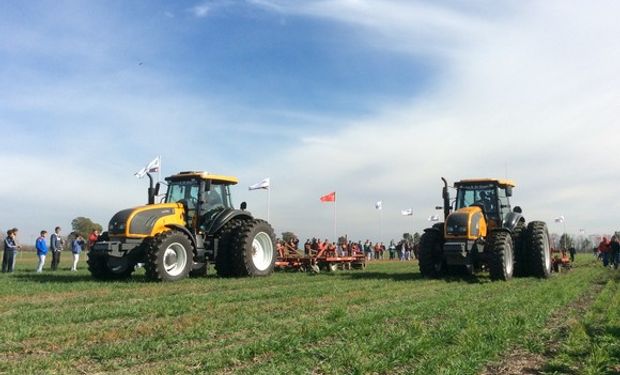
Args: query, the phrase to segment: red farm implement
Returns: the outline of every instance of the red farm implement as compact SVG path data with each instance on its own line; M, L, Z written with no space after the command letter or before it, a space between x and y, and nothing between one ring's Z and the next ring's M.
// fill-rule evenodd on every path
M287 270L297 270L303 272L312 271L317 273L321 270L326 271L335 271L339 269L365 269L366 265L366 259L363 253L352 251L342 251L339 253L336 249L308 250L303 252L294 248L288 244L277 244L278 253L278 257L275 264L276 268Z

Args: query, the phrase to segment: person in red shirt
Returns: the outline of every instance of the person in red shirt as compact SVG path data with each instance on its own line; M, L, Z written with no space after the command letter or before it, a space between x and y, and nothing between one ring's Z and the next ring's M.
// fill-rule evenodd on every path
M89 250L92 248L97 241L99 237L99 231L97 230L93 230L89 236L88 241L88 246Z
M602 241L600 242L598 247L598 251L601 255L602 256L603 264L606 268L608 266L609 262L610 243L606 237L603 237Z

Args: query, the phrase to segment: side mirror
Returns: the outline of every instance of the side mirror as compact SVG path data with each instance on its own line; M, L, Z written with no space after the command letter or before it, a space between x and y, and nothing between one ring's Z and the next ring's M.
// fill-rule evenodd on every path
M247 209L247 204L246 202L242 202L240 206L240 209L243 211Z
M443 207L441 206L436 206L435 209L438 210L443 210Z
M513 208L513 212L518 213L522 213L522 210L520 206L516 206Z
M155 193L154 191L155 196L158 196L159 194L160 189L161 185L158 181L155 187Z
M510 186L507 186L506 189L506 195L507 197L511 197L512 195L512 191L513 193L512 189L514 189Z

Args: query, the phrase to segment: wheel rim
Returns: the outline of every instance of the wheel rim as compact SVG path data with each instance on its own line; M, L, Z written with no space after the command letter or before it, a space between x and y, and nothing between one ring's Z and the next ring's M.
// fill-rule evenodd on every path
M548 273L551 269L551 260L549 244L548 235L545 235L544 242L544 247L543 247L545 266Z
M187 257L187 253L185 247L179 243L176 242L169 245L165 250L163 260L164 268L167 274L171 276L177 276L182 273L186 266L188 261Z
M255 266L259 271L263 271L268 269L272 263L273 257L273 244L271 238L268 234L264 232L259 232L254 238L252 245L252 260Z
M505 260L505 270L507 275L511 275L513 273L514 263L513 254L513 250L511 245L510 245L506 247L505 256L504 254Z

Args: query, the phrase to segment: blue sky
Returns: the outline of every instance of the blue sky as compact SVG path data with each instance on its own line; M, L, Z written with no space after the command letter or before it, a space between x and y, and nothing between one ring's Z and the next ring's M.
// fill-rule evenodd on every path
M67 228L73 216L88 216L104 225L115 211L143 202L146 182L131 175L156 155L162 154L165 175L192 168L240 176L237 201L246 200L258 217L266 214L265 194L247 192L247 186L268 176L272 178L272 221L277 231L291 230L303 236L331 234L331 209L318 203L318 196L338 190L339 232L361 239L380 237L374 202L384 200L384 241L398 236L413 226L421 231L439 199L439 177L509 176L518 181L514 202L523 206L527 217L548 220L564 214L570 232L606 233L617 227L619 205L615 196L617 155L607 151L616 145L620 53L616 47L620 29L612 16L619 6L613 2L476 2L373 0L222 0L218 1L104 1L4 2L0 3L0 128L6 136L0 155L7 177L0 184L0 227L21 226L28 235L59 224ZM401 209L414 208L414 221L398 216Z

